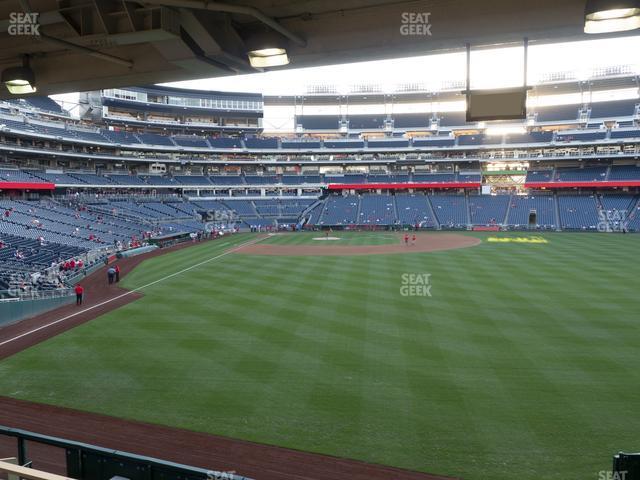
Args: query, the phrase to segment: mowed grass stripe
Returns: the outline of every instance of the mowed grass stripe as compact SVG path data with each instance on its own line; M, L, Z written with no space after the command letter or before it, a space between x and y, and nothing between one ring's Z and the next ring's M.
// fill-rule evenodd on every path
M148 288L142 299L0 363L0 394L286 446L471 479L540 479L590 478L609 466L612 453L636 448L637 398L640 391L636 366L639 331L634 327L640 300L635 293L639 271L636 255L638 236L546 233L547 244L482 244L474 248L433 253L361 257L259 257L235 253ZM146 262L126 280L132 286L144 284L224 251L214 241ZM402 273L431 273L433 297L404 297L400 295ZM274 236L264 241L280 244L317 244L315 233ZM365 245L387 240L385 231L368 234L346 233L344 241ZM496 234L470 234L484 239Z

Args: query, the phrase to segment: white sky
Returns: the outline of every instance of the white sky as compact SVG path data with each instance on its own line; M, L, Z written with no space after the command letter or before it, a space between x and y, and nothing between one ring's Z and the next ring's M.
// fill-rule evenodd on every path
M427 89L436 90L447 82L465 80L466 61L464 52L417 57L288 70L169 83L164 85L197 89L262 93L266 95L305 94L310 85L332 85L341 93L348 93L353 85L380 85L385 92L392 92L397 84L408 83L420 83ZM580 78L588 78L593 70L620 65L631 65L640 75L640 36L530 46L528 84L536 85L545 74L556 72L577 72ZM521 85L523 81L523 47L481 50L472 53L471 75L473 88L494 88ZM68 108L78 101L78 93L52 96L63 103L63 107Z
M423 83L426 87L438 88L443 82L465 79L466 57L463 53L436 54L427 56L309 68L285 70L237 76L169 83L165 85L187 88L245 92L258 92L266 95L305 94L309 85L335 85L339 92L347 93L352 85L371 84L381 85L384 91L393 91L394 85L401 83ZM592 70L609 66L633 64L640 74L640 36L545 45L531 45L529 49L529 85L535 85L546 73L570 71L580 72L586 78ZM523 84L523 47L472 51L471 75L473 88L495 88Z

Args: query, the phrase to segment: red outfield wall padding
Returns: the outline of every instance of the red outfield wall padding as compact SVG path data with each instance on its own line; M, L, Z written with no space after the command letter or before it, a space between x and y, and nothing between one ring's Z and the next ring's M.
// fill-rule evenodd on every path
M480 182L452 182L448 183L379 183L357 184L328 184L328 190L357 190L380 189L434 189L459 188L464 188L475 189L480 188L481 184Z
M55 184L51 183L13 182L0 182L0 190L55 190Z

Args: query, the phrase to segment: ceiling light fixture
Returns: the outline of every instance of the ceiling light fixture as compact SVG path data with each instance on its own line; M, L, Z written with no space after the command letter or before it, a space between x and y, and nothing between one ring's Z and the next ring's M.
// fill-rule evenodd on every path
M29 64L29 59L25 56L23 60L23 65L21 66L8 68L3 71L1 76L1 80L11 94L18 95L27 94L36 92L35 79L35 75Z
M286 39L274 31L264 31L255 33L248 38L245 43L247 47L247 53L251 66L255 68L264 68L280 66L289 64L289 59L286 48Z
M588 34L594 34L625 31L633 30L640 28L640 0L587 0L585 11L585 21L584 32Z

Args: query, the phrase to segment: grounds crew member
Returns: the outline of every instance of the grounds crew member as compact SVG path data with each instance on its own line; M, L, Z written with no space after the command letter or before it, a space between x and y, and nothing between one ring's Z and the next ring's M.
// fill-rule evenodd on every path
M76 299L76 305L78 306L82 305L83 301L84 288L79 284L78 283L75 287Z

